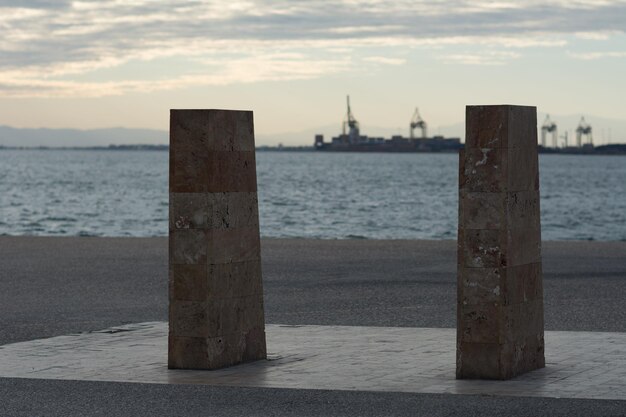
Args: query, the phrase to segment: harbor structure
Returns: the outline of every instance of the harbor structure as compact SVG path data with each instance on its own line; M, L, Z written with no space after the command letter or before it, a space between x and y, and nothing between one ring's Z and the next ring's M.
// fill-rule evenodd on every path
M541 128L541 144L543 147L547 147L546 138L547 133L552 133L552 147L557 149L558 145L557 141L558 137L558 131L556 123L551 120L549 115L546 115L546 118Z
M393 135L389 138L368 136L361 134L361 125L354 115L351 105L349 96L347 96L347 109L342 122L341 134L332 137L330 142L326 142L323 134L315 134L314 149L320 151L343 152L455 152L464 147L459 137L446 138L440 135L428 136L428 124L416 107L409 123L409 134L407 138L402 135ZM541 127L541 135L538 144L540 153L594 153L594 148L591 125L582 117L575 131L576 135L576 143L569 144L567 129L559 136L558 124L547 115Z
M592 128L591 125L586 122L584 117L582 117L576 130L577 146L582 148L585 144L593 147ZM583 137L587 139L587 143L583 143Z
M427 123L421 116L416 108L409 124L409 138L399 135L395 135L390 138L378 137L369 137L365 135L361 135L359 123L352 112L348 95L347 100L347 111L342 124L342 133L332 138L330 143L324 141L324 136L320 134L315 135L314 148L319 151L352 152L457 152L462 146L459 138L446 138L442 136L427 137ZM415 137L415 129L421 129L421 137Z

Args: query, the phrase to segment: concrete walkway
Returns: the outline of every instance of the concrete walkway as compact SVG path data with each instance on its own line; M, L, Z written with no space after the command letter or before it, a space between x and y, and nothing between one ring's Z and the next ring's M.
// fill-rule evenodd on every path
M262 244L266 322L308 326L281 329L293 335L311 328L352 330L355 334L342 343L346 348L372 350L370 363L360 356L349 360L338 356L344 349L319 350L313 343L287 340L283 346L308 359L296 361L282 351L271 324L268 330L270 353L284 359L243 366L261 375L281 375L292 367L310 388L314 382L324 389L300 389L292 382L286 388L249 387L196 383L144 383L78 379L76 369L95 368L103 354L101 348L83 353L87 359L68 360L71 350L60 351L54 359L34 355L38 345L98 336L111 341L115 355L101 374L120 373L119 381L128 381L144 357L152 357L154 375L176 374L165 369L165 327L154 334L154 348L135 346L122 355L113 342L117 337L136 339L140 332L99 333L98 329L161 322L167 319L167 238L0 237L0 416L21 417L44 416L82 417L87 416L225 416L258 417L279 416L453 416L485 417L540 416L553 417L626 416L626 400L582 399L590 389L579 390L588 380L609 392L609 396L597 391L598 398L617 398L610 393L620 387L612 372L624 372L623 339L611 346L603 336L618 337L626 331L626 242L543 242L547 369L525 375L537 390L571 382L576 393L561 397L520 396L515 391L500 395L427 393L425 386L414 392L331 389L338 380L360 379L342 375L350 363L359 372L370 367L379 368L367 385L392 384L384 376L389 364L405 382L425 378L428 367L394 364L408 346L420 342L419 328L441 328L442 342L436 346L447 351L440 376L425 382L439 383L438 393L468 383L475 387L493 382L454 381L454 337L456 294L456 246L454 241L324 241L300 239L263 239ZM381 328L407 335L399 349L379 346L365 336ZM567 369L587 366L584 375L560 375L554 357L567 361ZM313 365L307 374L299 367L331 360L322 378ZM576 355L592 353L599 339L601 352L619 355L609 360L602 353L589 360ZM117 357L126 361L131 353L139 358L123 368L113 366ZM575 338L555 345L561 330ZM71 379L50 379L55 368ZM432 363L408 352L412 361ZM497 384L502 387L520 383L518 379ZM36 365L40 359L52 366Z
M0 377L172 384L201 384L217 386L347 390L389 392L498 395L507 396L600 399L626 399L626 333L615 333L550 331L545 334L547 367L507 381L455 380L455 329L322 326L267 325L269 359L214 371L168 370L166 366L167 352L167 322L149 322L129 325L92 332L17 343L0 347Z

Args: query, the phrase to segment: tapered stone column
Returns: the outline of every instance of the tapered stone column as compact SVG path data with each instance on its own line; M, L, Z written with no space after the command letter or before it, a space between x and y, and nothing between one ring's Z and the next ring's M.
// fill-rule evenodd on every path
M539 190L536 107L500 105L496 106L468 106L466 110L466 137L465 148L460 155L459 198L457 335L457 378L507 379L522 373L545 366Z
M198 369L214 369L248 361L266 358L263 302L253 121L252 112L219 110L172 110L170 116L170 181L169 264L169 368Z

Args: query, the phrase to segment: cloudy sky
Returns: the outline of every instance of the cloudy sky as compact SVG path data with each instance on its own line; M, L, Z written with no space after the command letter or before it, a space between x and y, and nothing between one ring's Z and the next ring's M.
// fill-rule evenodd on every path
M354 111L367 135L367 126L389 129L389 134L404 133L416 105L433 131L463 121L464 105L506 103L536 105L540 112L626 120L626 1L597 0L439 1L326 0L176 1L151 0L85 1L45 0L0 0L0 124L18 127L58 127L87 128L120 126L168 129L168 108L225 108L254 110L257 133L264 135L320 128L327 134L337 133L344 111L346 93L351 95ZM293 143L310 142L310 138L295 138Z

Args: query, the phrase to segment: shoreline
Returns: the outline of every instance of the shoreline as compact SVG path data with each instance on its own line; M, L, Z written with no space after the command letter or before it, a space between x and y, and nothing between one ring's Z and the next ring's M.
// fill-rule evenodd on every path
M378 150L330 149L317 149L311 146L276 147L260 146L255 148L256 152L286 152L328 154L333 154L337 153L344 154L430 154L458 154L458 149L427 150L423 149L410 151ZM57 151L169 151L169 145L137 145L130 144L126 145L118 145L83 147L78 147L70 146L66 147L44 146L32 146L28 147L12 146L6 146L0 145L0 151L7 150L27 151L32 150ZM560 148L548 148L538 147L538 154L563 155L608 156L622 156L626 155L626 143L611 144L599 145L595 147L580 148L576 147Z
M387 238L383 239L362 237L330 238L306 237L269 237L261 236L261 242L266 241L310 241L333 242L381 242L379 243L390 242L456 242L458 239L415 239L397 238L399 239ZM6 238L43 239L135 239L167 239L169 235L141 236L108 236L86 235L20 235L0 234L0 239ZM564 244L573 243L584 244L588 243L607 244L626 244L626 239L616 240L575 239L564 239L560 240L542 240L542 244Z

